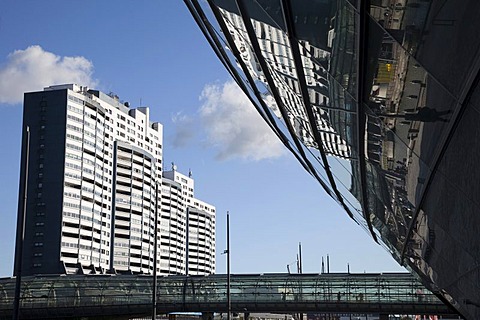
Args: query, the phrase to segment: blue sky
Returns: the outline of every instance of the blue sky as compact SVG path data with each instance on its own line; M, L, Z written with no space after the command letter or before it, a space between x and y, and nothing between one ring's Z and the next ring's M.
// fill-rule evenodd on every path
M230 210L231 231L232 273L285 272L288 263L294 271L298 243L302 242L303 272L319 272L322 256L330 255L331 271L344 272L349 262L352 272L404 271L396 262L342 211L340 207L325 195L320 186L272 136L256 114L253 107L247 104L206 42L182 1L117 1L113 4L106 1L23 1L5 0L0 2L0 147L0 218L0 277L12 275L17 205L22 118L22 92L42 90L46 86L58 83L83 82L105 92L114 92L134 107L141 105L151 107L151 119L164 124L164 164L175 162L179 170L186 174L190 168L196 182L196 197L217 206L217 273L225 272L225 256L219 254L225 249L225 213Z

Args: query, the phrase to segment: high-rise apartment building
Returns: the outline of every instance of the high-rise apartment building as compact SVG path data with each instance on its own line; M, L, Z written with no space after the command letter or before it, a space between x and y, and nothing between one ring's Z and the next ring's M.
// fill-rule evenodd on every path
M163 129L160 123L150 121L149 108L145 107L131 109L128 104L120 102L117 96L71 84L47 87L41 92L26 93L24 103L24 126L29 128L29 148L25 137L22 151L22 164L19 208L23 208L23 201L26 196L25 221L25 237L22 256L22 274L81 273L125 272L132 273L151 273L156 265L160 274L186 274L187 256L188 205L180 193L180 205L161 201L164 182L168 184L162 173ZM175 254L162 254L166 249L163 243L165 237L169 238L178 250ZM21 235L19 222L18 226L15 266L16 271L19 263ZM178 226L176 230L162 228L169 221L163 219L166 212ZM210 206L213 222L210 226L214 235L215 208ZM213 265L204 273L214 273L214 248L213 244ZM18 221L22 221L20 213Z
M163 173L164 178L162 187L161 240L161 272L166 272L171 273L167 265L168 261L172 267L178 266L179 262L185 261L187 263L181 265L184 269L183 273L193 275L210 274L215 273L215 207L200 200L194 197L194 181L190 172L188 176L182 174L178 172L175 165L172 165L172 169ZM174 236L180 233L184 235L183 244L179 243L179 238ZM183 254L187 258L181 259Z

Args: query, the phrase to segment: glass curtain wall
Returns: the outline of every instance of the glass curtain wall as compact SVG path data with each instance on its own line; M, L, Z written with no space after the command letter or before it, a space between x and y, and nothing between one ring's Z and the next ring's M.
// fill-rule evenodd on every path
M480 156L475 138L479 130L474 124L480 114L476 106L480 40L476 27L480 23L473 12L480 12L479 1L401 0L316 0L302 1L280 0L209 0L201 6L197 0L184 0L219 57L270 126L305 168L360 226L366 230L401 263L417 274L429 288L469 319L480 318L480 304L480 243L474 229L480 223L477 178L475 161Z

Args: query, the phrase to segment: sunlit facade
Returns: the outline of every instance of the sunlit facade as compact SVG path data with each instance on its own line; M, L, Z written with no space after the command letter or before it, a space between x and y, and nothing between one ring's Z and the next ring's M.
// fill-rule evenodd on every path
M176 165L172 165L171 171L164 171L162 188L161 239L161 272L171 274L205 275L215 273L215 232L216 210L213 206L194 197L195 184L191 172L187 176L177 171Z
M305 1L273 0L185 0L186 5L216 54L267 123L308 172L318 180L327 193L341 205L348 215L362 227L400 263L419 276L426 286L469 319L480 319L480 240L477 229L480 224L477 183L480 173L475 164L479 156L478 140L480 115L477 110L480 58L477 52L480 41L476 31L479 23L476 15L480 10L479 1L361 0L327 0Z
M46 87L44 91L25 93L24 110L24 127L29 127L30 134L27 165L27 151L25 138L23 144L19 210L16 251L15 270L19 267L23 202L26 196L25 239L23 243L22 264L22 274L98 274L111 273L152 274L156 266L159 275L187 274L187 234L188 230L187 203L181 189L169 202L162 199L175 192L162 193L164 179L162 170L163 148L163 124L150 121L150 110L146 107L132 108L116 96L73 84ZM208 249L214 251L209 267L193 274L211 274L215 271L214 238ZM213 206L213 221L208 232L215 233ZM169 239L168 245L163 244L165 237Z

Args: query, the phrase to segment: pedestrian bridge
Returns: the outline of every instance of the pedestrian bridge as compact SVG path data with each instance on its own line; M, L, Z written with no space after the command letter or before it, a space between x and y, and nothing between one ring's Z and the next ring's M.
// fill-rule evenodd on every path
M390 274L265 274L231 275L231 312L246 313L264 312L279 313L304 313L309 312L330 313L435 314L456 314L408 273L392 273ZM60 318L99 318L107 316L121 318L148 316L152 311L152 299L153 277L145 275L56 275L22 277L20 312L21 319ZM211 275L209 276L170 276L157 278L157 313L188 312L227 312L227 275ZM14 299L15 278L0 278L0 318L11 319Z

